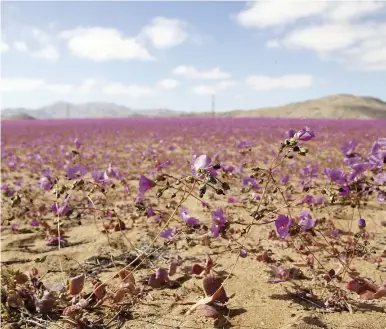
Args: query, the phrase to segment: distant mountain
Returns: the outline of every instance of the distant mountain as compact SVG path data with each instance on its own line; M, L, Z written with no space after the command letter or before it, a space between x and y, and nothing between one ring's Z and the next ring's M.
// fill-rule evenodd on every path
M338 94L317 99L294 103L282 106L265 108L252 110L238 110L226 112L216 113L216 117L277 117L308 118L386 118L386 102L376 98L351 95L347 94ZM15 109L3 109L1 115L1 119L16 119L21 117L28 118L44 119L77 118L109 118L132 117L185 117L189 116L200 117L207 117L213 115L209 112L191 113L174 111L167 109L154 109L136 110L123 106L112 103L98 102L92 102L80 104L75 104L64 102L59 102L36 109L17 108Z
M3 120L35 120L35 118L30 115L26 113L20 112L18 112L14 114L5 115L7 116L2 117Z
M15 108L3 109L1 115L2 119L10 119L21 115L26 116L27 115L37 119L60 119L69 117L72 118L109 118L132 117L136 117L159 116L163 117L168 116L179 116L179 113L165 109L138 110L134 110L124 106L112 103L98 102L91 102L79 104L75 104L66 102L58 102L37 109Z
M271 107L253 110L242 110L226 112L220 114L221 116L242 117L278 117L301 118L355 118L359 119L382 118L386 118L386 102L376 98L351 95L347 94L338 94L317 99L294 103L277 107Z

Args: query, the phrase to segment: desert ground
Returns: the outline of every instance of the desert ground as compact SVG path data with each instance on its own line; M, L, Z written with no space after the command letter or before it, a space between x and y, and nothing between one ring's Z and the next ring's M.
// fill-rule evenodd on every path
M2 122L2 188L1 243L2 289L2 320L5 328L40 326L46 328L198 328L314 329L319 328L386 329L386 297L374 298L374 290L365 295L347 288L353 277L362 278L381 289L386 282L386 208L382 197L386 183L373 178L385 173L385 166L369 166L353 179L346 178L356 169L348 159L358 156L366 164L374 143L385 135L385 122L380 120L330 120L199 118L154 119L42 120ZM215 299L208 303L210 311L201 305L188 312L199 299L215 294L203 291L203 282L208 275L221 280L229 300ZM309 140L298 140L296 144L309 150L305 156L287 147L277 156L283 142L290 137L289 130L300 131L307 125L316 135ZM282 238L274 222L281 215L294 219L299 226ZM50 291L55 301L46 312L35 308L43 298L43 290ZM302 230L299 214L304 210L316 221L311 229ZM324 173L327 168L337 168L343 171L342 183L333 182ZM75 293L71 292L71 278L84 274L84 287ZM211 165L197 172L197 159L201 154L211 158ZM216 171L202 196L202 179L211 169ZM355 150L343 151L341 146L355 139L359 142ZM95 282L105 283L106 290L101 298L97 296ZM79 300L88 300L87 305L65 315L65 310L79 304ZM124 268L133 274L128 281L116 275ZM160 268L169 273L164 281L158 278ZM364 194L353 188L369 186ZM223 213L220 222L214 213L220 209ZM260 216L255 219L250 214L258 208ZM271 274L280 267L286 274ZM350 191L343 196L343 187L350 186ZM358 224L359 217L365 219L366 226ZM20 273L28 273L25 280L19 280ZM39 289L31 283L33 279L40 283ZM124 293L122 298L116 297L120 288ZM63 243L54 245L60 235ZM31 295L34 306L28 307ZM171 264L177 264L176 270L171 270ZM101 317L104 325L96 325ZM168 182L168 188L158 195ZM17 302L10 303L11 295ZM215 310L214 319L209 316Z

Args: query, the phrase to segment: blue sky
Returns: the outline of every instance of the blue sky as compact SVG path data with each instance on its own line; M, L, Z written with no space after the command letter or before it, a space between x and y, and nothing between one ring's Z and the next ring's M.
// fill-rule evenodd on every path
M92 101L113 102L138 109L163 108L186 111L206 111L210 109L211 95L216 94L216 110L249 109L283 104L338 93L348 93L386 98L386 3L368 1L356 2L304 2L284 0L248 3L244 2L95 2L2 2L1 81L2 107L39 107L61 100L78 103Z

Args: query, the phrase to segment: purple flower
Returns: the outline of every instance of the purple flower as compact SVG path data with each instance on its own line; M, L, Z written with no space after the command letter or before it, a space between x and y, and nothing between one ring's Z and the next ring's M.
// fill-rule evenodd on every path
M236 146L239 148L250 148L252 147L252 143L248 141L242 141Z
M294 137L297 139L301 141L308 141L315 137L315 136L314 132L310 130L310 128L306 126L306 127L296 133Z
M160 222L162 218L161 219L161 215L157 215L156 218L155 216L153 220L158 223L159 222Z
M287 184L288 183L290 179L289 175L286 175L282 176L281 180L283 184Z
M51 170L48 168L46 168L42 170L42 172L43 176L51 180Z
M287 132L286 130L286 138L293 138L295 135L295 130L291 129L290 128Z
M353 139L353 140L349 142L344 144L341 148L341 150L343 154L345 157L349 157L353 155L355 152L356 146L357 148L358 143L357 139Z
M146 211L146 214L148 218L154 216L155 214L155 213L152 207L148 207Z
M17 232L19 227L19 224L12 224L10 228L11 228L12 232Z
M144 193L152 188L157 185L153 182L153 181L142 175L141 176L139 182L139 193L143 195Z
M136 198L135 200L135 204L138 204L143 202L144 201L144 197L143 194L139 194Z
M165 162L158 165L153 169L149 172L149 175L152 175L158 171L162 169L163 169L171 164L171 162L172 161L169 160L165 161Z
M226 173L232 173L235 169L235 167L233 166L222 166L223 171Z
M79 138L75 138L74 143L77 149L79 149L81 145L81 142L77 139Z
M243 179L242 183L244 187L247 186L251 186L253 189L258 190L260 189L260 187L257 183L255 178L246 177L244 178Z
M255 200L260 200L261 198L261 196L260 195L256 193L252 193L252 199Z
M41 189L46 190L44 191L48 191L52 188L52 184L50 180L46 177L41 177L40 180L40 185Z
M239 257L246 258L248 254L246 250L245 249L241 249L239 255L241 256Z
M233 204L238 202L238 199L233 197L229 197L227 201L229 204Z
M92 178L96 181L95 182L105 185L109 185L108 184L112 183L112 180L110 180L106 172L104 171L95 171L91 172L91 174Z
M30 224L32 227L35 227L39 225L39 221L37 219L33 219Z
M227 221L222 209L220 208L212 212L212 226L211 230L214 238L217 238L223 229L225 228L226 224Z
M369 169L371 169L375 166L372 163L368 162L359 162L354 164L350 167L355 170L354 171L358 173L363 172Z
M187 208L183 208L180 213L179 215L185 222L187 224L192 226L197 225L199 224L199 220L195 218L188 215L188 210Z
M350 187L348 186L344 186L340 188L339 191L339 195L345 197L349 195L351 190L350 191Z
M338 236L341 232L339 229L334 229L336 230L333 230L329 233L331 237L332 236L333 238L337 238Z
M209 207L209 203L202 201L201 204L203 208L208 208Z
M63 202L62 206L59 207L58 203L56 202L55 201L51 207L51 211L55 213L56 215L60 216L64 215L65 216L69 214L70 210L67 206L68 201L70 196L68 195L67 195Z
M378 202L381 203L385 202L386 198L386 193L381 191L379 191L377 195Z
M293 220L288 217L284 215L279 215L277 219L275 220L275 224L277 232L282 239L283 239L289 234L290 230L290 229L293 225Z
M386 164L386 138L379 138L373 145L371 151L371 153L369 157L369 162L375 165L379 168Z
M69 180L83 177L87 172L87 170L85 166L80 164L78 165L76 165L70 168L68 168L66 175Z
M308 194L304 196L299 202L299 204L312 204L314 203L314 199L313 196L312 196Z
M60 243L60 247L66 247L68 246L68 242L67 241L64 237L60 236L61 237L52 237L46 242L46 246L58 246Z
M322 196L315 198L314 199L314 203L317 204L323 204L325 201L325 197L323 194Z
M162 232L161 231L160 237L167 239L171 239L175 236L176 232L176 229L167 229Z
M106 171L106 172L109 177L113 177L117 179L119 179L119 172L118 170L114 170L112 167L111 163L110 163L107 170Z
M212 164L211 166L212 161L210 157L206 155L201 155L197 157L196 157L193 163L192 168L192 172L193 176L200 177L202 177L202 171L208 171L212 176L216 176L217 175L216 171L212 168Z
M366 227L366 223L365 219L361 218L359 219L358 220L358 225L360 228L364 228Z
M301 211L299 215L299 221L298 223L301 229L301 230L305 231L310 229L314 227L316 223L316 222L312 217L307 211Z
M338 185L342 185L344 184L346 179L345 174L342 170L338 169L330 168L325 168L324 173L330 180L338 184Z
M0 189L3 191L7 191L6 192L10 190L10 189L9 185L5 184L3 184Z
M382 173L378 173L374 178L374 182L380 185L385 185L386 183L386 172Z

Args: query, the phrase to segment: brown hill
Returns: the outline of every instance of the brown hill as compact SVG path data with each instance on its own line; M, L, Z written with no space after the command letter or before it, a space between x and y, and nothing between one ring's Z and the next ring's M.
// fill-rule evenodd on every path
M355 118L359 119L382 118L386 118L386 102L376 98L357 96L345 94L338 94L317 99L294 103L277 107L271 107L254 110L239 110L215 114L218 116L245 117L273 117L306 118Z

